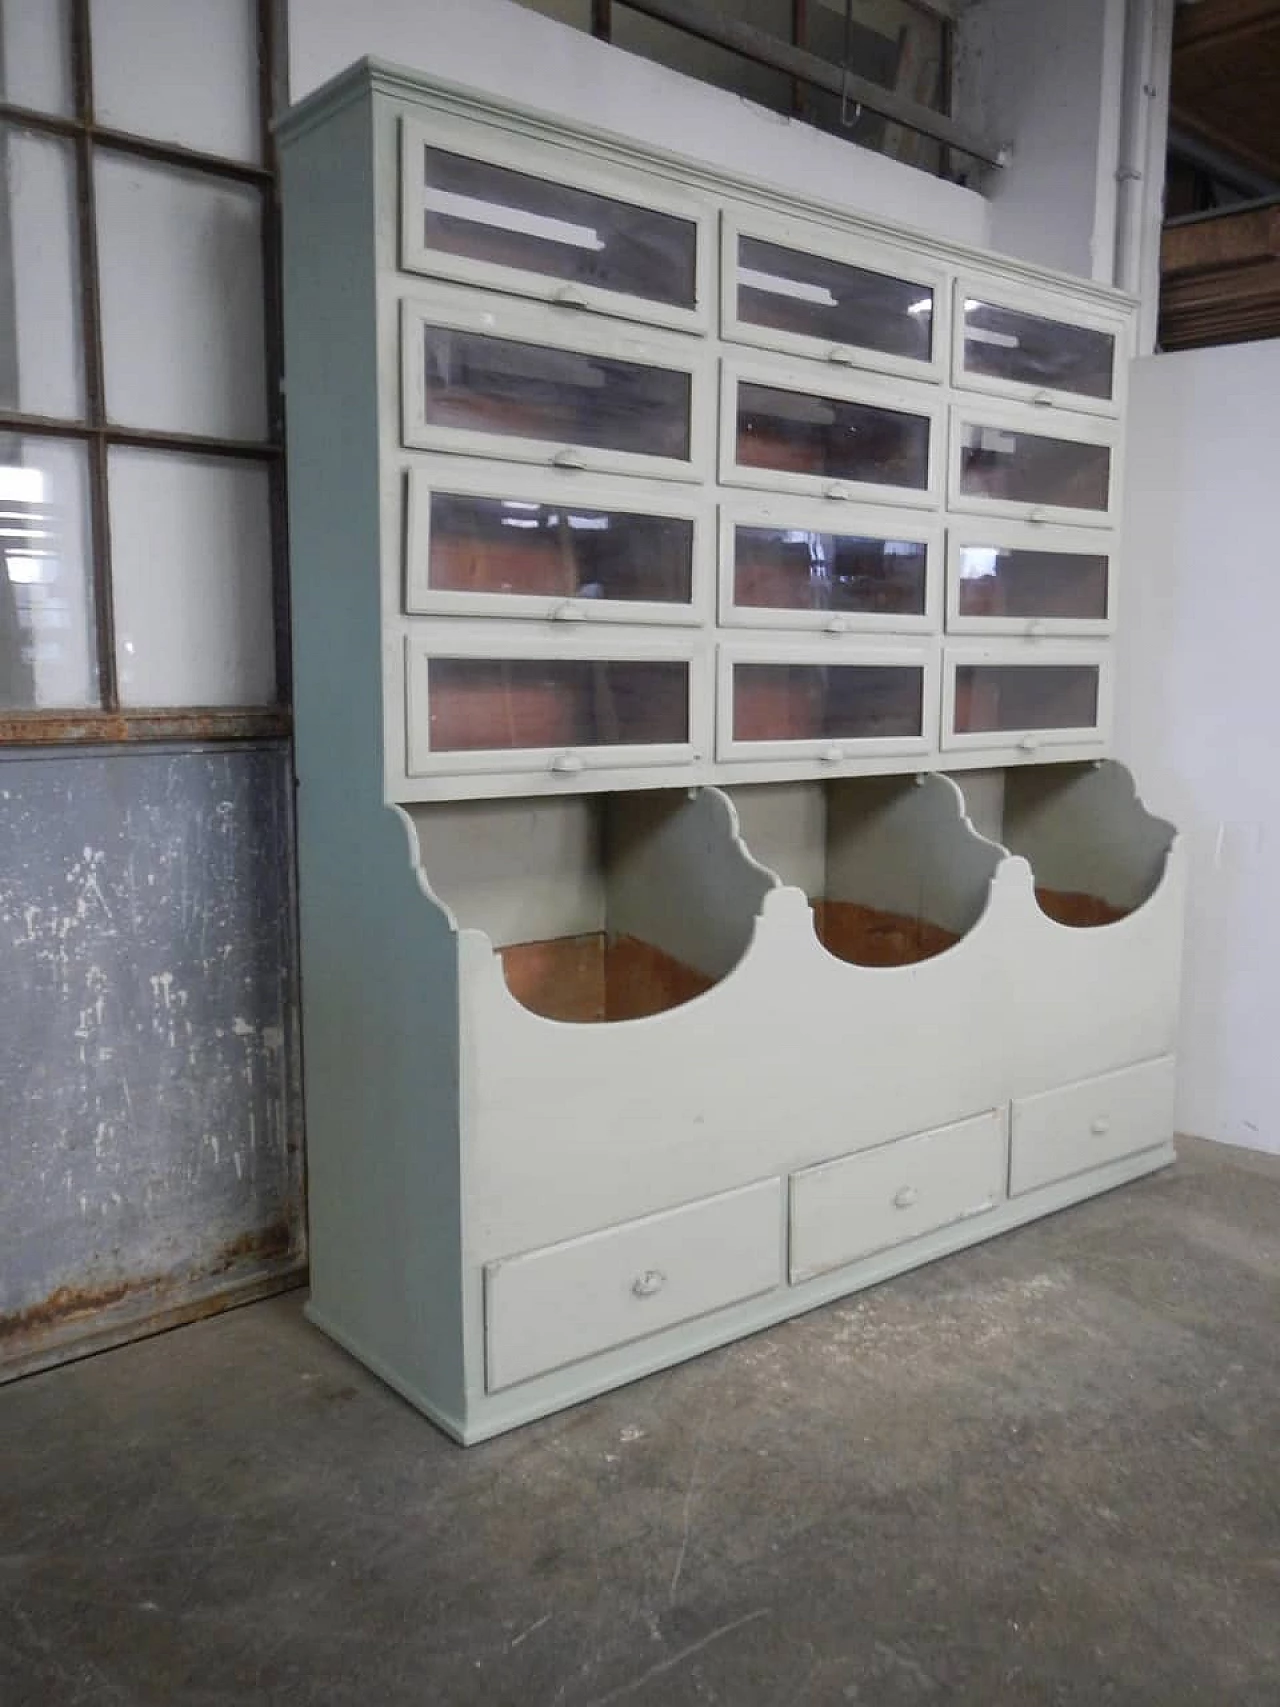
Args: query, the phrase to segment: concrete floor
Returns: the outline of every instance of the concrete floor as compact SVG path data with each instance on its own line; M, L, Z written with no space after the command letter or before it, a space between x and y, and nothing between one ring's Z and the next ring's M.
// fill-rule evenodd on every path
M903 1702L987 1707L1277 1707L1280 1696L1280 1161L1189 1144L1177 1169L487 1445L460 1451L302 1320L295 1294L0 1390L0 1702L5 1707L207 1707L270 1703L322 1707L695 1707L890 1707Z

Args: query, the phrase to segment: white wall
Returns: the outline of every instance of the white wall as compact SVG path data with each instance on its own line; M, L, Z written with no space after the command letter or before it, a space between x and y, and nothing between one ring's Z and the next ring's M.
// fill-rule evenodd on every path
M1191 879L1180 1052L1179 1129L1194 1134L1280 1153L1280 661L1280 340L1149 357L1135 364L1129 423L1129 462L1117 731L1119 755L1134 766L1147 804L1177 822L1190 846Z
M506 0L290 0L288 12L290 98L295 101L360 57L372 56L668 148L793 191L811 193L861 213L896 220L948 238L981 245L987 243L987 204L978 194L825 134L639 58Z
M1048 5L1041 0L979 0L963 10L956 27L956 60L953 85L956 117L1011 147L1009 164L985 179L991 207L990 243L999 251L1074 274L1112 282L1114 261L1118 154L1125 37L1125 0L1075 0L1069 5Z

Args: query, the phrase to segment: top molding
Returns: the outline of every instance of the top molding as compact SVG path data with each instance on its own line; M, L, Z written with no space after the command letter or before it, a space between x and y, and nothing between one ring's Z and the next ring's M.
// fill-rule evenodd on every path
M1115 309L1136 310L1136 296L1088 279L1038 266L1004 254L944 239L918 227L859 214L812 196L775 189L751 178L593 126L459 84L434 78L367 56L336 75L301 100L276 122L275 131L282 150L337 111L373 94L410 102L422 110L466 118L587 150L597 162L603 158L657 172L712 193L739 195L784 213L799 213L882 242L903 243L957 266L997 268L1002 275Z

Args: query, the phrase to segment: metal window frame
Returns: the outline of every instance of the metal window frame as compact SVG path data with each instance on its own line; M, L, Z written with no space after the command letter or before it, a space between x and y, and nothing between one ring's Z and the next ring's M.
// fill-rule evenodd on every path
M956 122L945 112L941 112L835 65L799 45L807 0L792 0L792 42L734 17L729 10L708 0L624 0L630 9L792 77L793 83L793 112L802 109L801 85L809 85L846 98L858 106L940 143L944 148L967 155L989 167L1002 167L1007 163L1008 149L996 140ZM612 0L592 0L591 34L608 42L612 37ZM943 91L949 105L951 53L944 51ZM949 43L949 20L940 18Z
M286 73L284 0L256 0L257 88L261 160L256 165L98 124L94 110L90 0L70 0L69 49L74 113L67 117L0 100L0 121L71 144L76 193L81 338L84 369L84 412L79 419L65 420L13 410L0 410L0 432L78 442L87 448L90 550L98 674L98 706L47 710L0 710L0 748L194 740L236 741L286 737L290 732L291 667L284 436L283 356L279 192L272 114L283 106ZM93 159L97 149L258 189L261 196L267 434L261 441L123 427L107 420ZM120 445L248 460L267 468L277 698L270 706L124 708L120 702L115 646L107 467L110 450Z

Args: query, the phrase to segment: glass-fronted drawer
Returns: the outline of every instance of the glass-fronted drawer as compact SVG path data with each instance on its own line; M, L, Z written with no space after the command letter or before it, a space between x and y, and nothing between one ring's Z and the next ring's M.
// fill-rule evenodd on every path
M713 547L712 509L686 487L601 479L556 469L493 468L443 456L411 466L406 475L405 596L409 613L537 618L566 623L600 621L693 624L707 619L711 578L708 564Z
M936 392L868 377L843 377L801 364L725 358L722 364L720 468L723 483L802 493L834 500L866 499L926 506L937 501L940 478L941 411Z
M926 646L841 645L839 650L811 643L773 646L726 643L719 648L717 696L717 757L722 760L813 759L833 766L868 756L919 753L930 749L936 706L935 654Z
M727 339L822 360L840 366L874 369L929 380L939 380L945 371L947 308L944 274L898 253L800 223L725 213L722 222L722 335Z
M949 528L947 546L947 626L950 631L1034 636L1044 634L1104 634L1111 631L1113 619L1114 534L995 521L974 521Z
M834 501L746 497L725 499L720 508L720 620L727 625L821 630L835 635L860 630L925 631L937 626L942 531L936 524L907 512L876 509Z
M1033 641L979 646L959 645L947 648L944 663L942 746L946 748L1004 748L1032 755L1044 747L1101 743L1109 733L1111 714L1111 661L1109 655L1089 647L1044 644Z
M708 323L712 216L709 208L654 179L605 171L533 137L508 140L444 121L425 124L405 118L401 132L401 268L536 298L567 310L584 309L686 330L703 331Z
M950 436L949 505L954 509L1014 517L1034 523L1057 522L1104 525L1114 519L1119 493L1119 446L1115 428L1096 419L989 402L953 407Z
M574 469L635 473L692 481L709 466L712 405L711 374L698 345L669 334L636 335L594 324L553 325L547 310L472 294L403 304L402 316L402 434L405 446L491 456Z
M564 778L567 789L584 771L693 762L707 751L705 716L706 686L699 679L707 663L692 647L665 646L658 642L591 640L581 633L528 640L465 632L462 623L406 637L407 768L410 775L545 772Z
M1040 404L1060 404L1075 410L1113 414L1118 413L1127 349L1127 331L1124 319L1101 311L1096 313L1066 301L1056 307L1044 293L971 277L956 280L952 374L955 386L998 393Z

